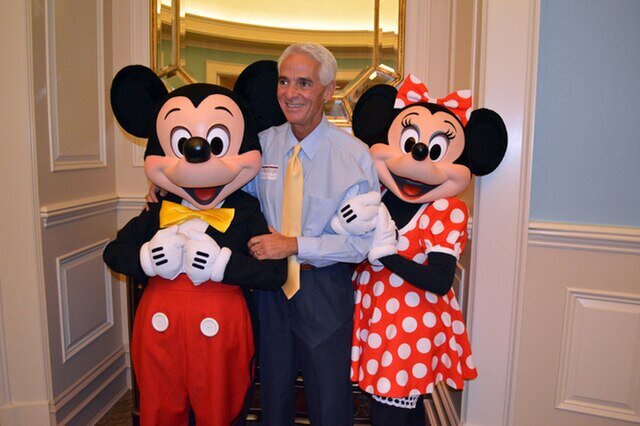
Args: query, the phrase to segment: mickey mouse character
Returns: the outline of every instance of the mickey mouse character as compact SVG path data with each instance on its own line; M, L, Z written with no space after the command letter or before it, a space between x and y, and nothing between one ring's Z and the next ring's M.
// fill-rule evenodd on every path
M424 410L419 402L422 395L430 394L441 380L454 389L463 389L463 381L477 377L462 313L452 287L457 261L467 242L467 207L457 196L470 184L472 174L484 175L493 171L501 162L507 147L506 129L499 115L488 109L471 110L470 92L456 92L442 99L430 98L425 84L410 74L399 89L386 85L375 86L364 93L354 109L353 133L368 144L381 182L385 186L377 222L389 224L388 214L399 230L396 254L373 249L365 262L357 267L353 280L356 293L352 355L351 379L373 397L371 414L373 425L425 425ZM371 200L351 199L339 218L340 228L361 233L363 225L354 212L363 212Z
M125 225L105 248L104 259L110 268L147 284L135 316L132 339L133 364L140 390L141 424L146 425L187 425L190 406L199 425L219 425L242 424L253 373L254 345L250 315L244 290L250 288L279 289L286 279L286 261L259 261L248 254L247 243L251 237L269 232L257 199L239 190L258 173L261 162L260 145L248 111L237 94L220 86L199 83L181 87L169 93L154 72L144 66L129 66L116 73L111 90L111 102L115 117L125 130L135 136L148 138L144 166L146 176L157 186L170 192L161 203L155 203ZM277 75L275 62L247 67L240 80L250 82L268 75L274 88Z

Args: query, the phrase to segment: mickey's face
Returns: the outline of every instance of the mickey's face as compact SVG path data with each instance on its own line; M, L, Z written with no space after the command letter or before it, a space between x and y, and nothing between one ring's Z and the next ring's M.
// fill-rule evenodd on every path
M462 154L465 144L465 135L462 125L453 115L445 111L432 111L417 103L402 110L392 123L388 132L388 144L375 144L370 149L381 182L400 199L412 203L422 203L431 202L444 197L451 197L459 194L469 185L471 178L470 170L466 166L454 163Z
M148 155L145 159L144 169L147 176L154 184L175 194L201 209L213 208L228 196L249 182L259 171L261 156L259 151L253 150L239 154L245 130L245 121L241 110L231 98L222 94L212 94L205 98L196 107L190 99L184 96L171 97L161 108L156 119L156 129L158 140L166 156Z

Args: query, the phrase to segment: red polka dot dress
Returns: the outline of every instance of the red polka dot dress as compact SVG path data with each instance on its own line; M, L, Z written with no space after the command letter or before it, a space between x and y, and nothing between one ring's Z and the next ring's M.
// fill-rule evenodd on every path
M460 389L464 387L463 381L477 377L462 313L452 289L443 297L413 286L381 265L375 266L366 261L357 267L353 280L356 287L356 302L352 343L351 380L358 383L365 392L385 397L400 398L432 393L437 382L443 381L452 388ZM458 258L466 243L467 209L465 204L457 198L446 198L424 205L401 231L398 243L398 254L421 264L427 264L427 254L434 251L450 254Z

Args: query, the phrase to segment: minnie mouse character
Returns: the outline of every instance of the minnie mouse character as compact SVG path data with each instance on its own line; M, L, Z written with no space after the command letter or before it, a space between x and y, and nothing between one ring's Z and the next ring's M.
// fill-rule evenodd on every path
M442 381L454 389L462 389L465 381L477 376L462 314L452 287L457 261L467 241L467 207L457 196L470 184L472 174L484 175L493 171L501 162L507 147L506 129L499 115L488 109L471 110L470 92L459 91L439 100L429 97L426 86L410 74L398 90L388 85L375 86L364 93L354 109L353 133L369 145L381 183L386 187L377 220L379 224L389 224L388 214L399 231L396 255L374 247L365 262L358 266L353 279L356 295L352 352L351 379L372 396L372 425L425 425L424 410L418 402L422 395L433 393L435 385ZM367 201L363 198L348 201L349 207L338 217L339 229L361 233L363 224L351 211L365 211Z
M134 136L148 138L144 166L146 176L156 185L170 192L161 203L154 203L123 227L105 249L104 260L110 268L147 284L135 316L132 339L133 364L140 390L141 424L187 424L189 408L193 409L198 425L244 424L244 410L253 376L254 345L250 315L244 291L249 288L279 289L286 279L286 261L259 261L248 254L247 243L251 237L269 232L257 199L239 190L258 173L261 163L260 145L248 111L237 93L219 86L201 83L184 86L169 93L154 72L144 66L130 66L121 70L114 78L111 90L111 102L115 117L123 128ZM275 62L249 66L240 81L263 79L266 72L275 91L277 73Z

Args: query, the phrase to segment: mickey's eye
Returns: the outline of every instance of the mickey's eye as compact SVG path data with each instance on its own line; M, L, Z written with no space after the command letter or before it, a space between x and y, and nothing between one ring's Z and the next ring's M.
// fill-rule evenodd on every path
M405 153L409 153L415 144L419 141L419 136L420 138L419 132L417 128L411 125L405 127L402 132L400 138L400 147L401 151Z
M439 133L432 137L429 143L429 157L433 162L437 162L441 160L445 155L447 151L449 144L449 140L445 134Z
M171 143L171 147L175 156L179 158L182 158L184 154L184 145L187 140L191 138L191 135L188 130L182 127L175 127L171 132L171 137L170 139Z
M212 156L221 157L225 155L229 149L230 141L230 137L228 129L222 125L215 125L208 131L206 139L210 143Z

